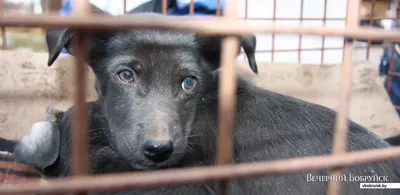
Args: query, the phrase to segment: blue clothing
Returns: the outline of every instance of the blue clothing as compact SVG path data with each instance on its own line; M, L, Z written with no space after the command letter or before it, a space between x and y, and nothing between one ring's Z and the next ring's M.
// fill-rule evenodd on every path
M69 14L72 10L72 0L64 0L62 6L59 11L59 14L63 16L69 15ZM67 49L62 49L61 53L69 53L65 50Z
M194 0L194 15L199 16L210 16L215 15L217 7L217 0ZM189 15L190 13L190 0L174 0L169 7L167 14L170 15ZM74 0L64 0L61 9L59 10L59 14L62 15L68 15L72 10L72 1ZM221 14L226 2L224 0L220 0L220 6ZM141 10L141 12L151 12L152 7L150 7L149 10ZM61 52L62 53L68 53L64 48Z
M217 7L217 0L194 0L194 15L210 16L215 15L215 14ZM189 15L190 13L190 2L192 1L186 0L175 0L175 6L169 9L168 11L168 15ZM224 0L220 0L220 10L222 10L223 9L225 5L225 1Z
M397 106L400 106L400 77L398 76L392 76L391 82L390 83L390 87L389 96L393 104ZM385 48L382 56L381 57L381 61L379 67L379 74L382 75L387 75L389 70L392 51L392 48ZM395 50L394 55L394 59L393 72L400 73L400 50ZM396 110L399 116L400 116L400 110L398 109ZM390 43L391 45L391 42L389 42L385 41L385 44ZM397 44L398 48L400 49L400 44Z

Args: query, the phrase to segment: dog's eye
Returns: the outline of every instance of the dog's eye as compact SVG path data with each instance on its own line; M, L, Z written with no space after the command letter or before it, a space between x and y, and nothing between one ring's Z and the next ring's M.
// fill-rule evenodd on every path
M186 77L183 81L181 85L182 89L186 90L190 90L194 88L196 83L196 80L194 78L190 77Z
M121 81L128 83L131 83L135 81L133 72L129 70L123 70L118 73L118 77L119 77Z

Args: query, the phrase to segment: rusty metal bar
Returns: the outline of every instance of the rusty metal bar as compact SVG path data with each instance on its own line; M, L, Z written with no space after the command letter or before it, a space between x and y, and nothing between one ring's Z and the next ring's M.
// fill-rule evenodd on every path
M400 147L390 147L383 149L372 149L333 155L326 155L278 160L236 164L197 167L189 168L150 171L113 174L109 174L90 176L82 176L74 178L56 179L50 179L39 181L32 181L20 184L0 186L0 194L23 193L37 192L38 193L60 193L78 191L97 191L118 190L130 188L168 186L176 186L190 184L200 183L208 181L217 181L227 179L237 179L253 177L258 177L270 175L286 174L297 173L301 171L310 171L326 169L339 166L344 167L384 161L400 157Z
M347 38L345 37L344 36L343 43L342 58L342 62L344 62L345 53L345 49L344 49L347 42ZM346 28L347 24L347 18L349 10L348 7L348 1L350 0L347 0L346 12L345 25Z
M299 18L269 18L265 17L267 18L249 18L249 20L284 20L299 20ZM326 21L341 21L347 19L345 18L325 18ZM372 19L376 20L391 19L395 20L394 19L396 18L392 17L375 17ZM304 21L324 20L324 18L310 18L306 17L308 18L303 18ZM239 17L236 19L245 19Z
M217 0L216 12L216 16L221 16L221 7L220 0Z
M298 54L298 63L301 63L301 54L302 48L301 50L302 42L302 36L300 33L299 37L299 41ZM302 26L303 21L304 1L302 0L300 2L301 6L300 7L300 23Z
M400 72L389 71L388 74L392 76L393 78L393 76L400 77Z
M276 52L294 52L299 50L297 49L281 49L277 50L274 50ZM301 50L304 51L319 51L323 48L305 48ZM392 46L390 45L374 45L371 47L378 48L389 48ZM325 47L325 50L340 50L344 48L342 47L328 47L330 48ZM258 53L262 53L271 52L272 50L257 50ZM354 46L353 49L366 49L366 47L364 46Z
M167 9L168 5L167 4L167 0L162 0L162 13L163 15L167 15Z
M353 39L348 39L345 45L344 52L344 58L341 69L340 92L339 103L337 112L336 116L334 133L333 138L332 153L337 154L346 153L347 144L348 140L348 117L350 97L351 89L352 85L353 67L352 61L353 49ZM346 28L351 29L356 29L359 25L359 9L361 4L361 0L352 0L347 3L348 8L347 17ZM336 181L329 181L328 186L328 195L340 195L340 182ZM343 167L334 167L331 172L331 176L341 176Z
M299 18L277 18L279 17L273 18L274 17L270 18L266 17L267 18L249 18L249 20L284 20L282 21L289 20L299 20ZM306 21L322 20L325 18L313 18L303 17L303 20ZM338 21L342 20L345 20L345 18L326 18L326 20L330 20L335 21L340 20ZM239 18L236 19L244 19L239 17Z
M249 20L248 15L248 0L245 0L245 15L244 19L247 20Z
M125 14L127 13L127 0L123 0L123 11L124 9L123 14Z
M322 66L324 62L324 58L325 44L325 36L323 36L322 39L322 43L321 58L321 64ZM324 28L326 25L327 5L327 0L325 0L324 3L324 11L323 24Z
M275 46L275 33L277 32L272 32L272 44L271 48L272 46L271 57L271 61L274 62ZM276 8L277 0L274 0L273 11L273 24L276 25Z
M393 76L395 72L392 70L394 70L395 56L396 55L395 50L395 44L392 40L391 46L392 44L391 51L391 57L389 65L389 71L388 69L389 74L387 75L386 82L386 89L389 94L390 92L391 84L392 76ZM396 20L394 21L398 21L400 17L400 2L399 0L396 10ZM395 28L397 28L397 26L395 23Z
M190 0L189 13L190 16L193 16L194 14L194 0Z
M50 12L49 1L50 0L44 0L44 13L46 13L46 14Z
M248 0L245 0L245 15L244 19L247 23L248 17ZM244 55L243 56L244 61L246 61L247 57L248 56ZM257 50L256 52L258 52Z
M395 54L396 56L395 49L395 43L392 42L391 45L392 43L391 52L391 56L389 64L389 68L388 72L391 72L392 74L388 74L386 80L386 89L389 94L390 92L392 76L394 67L395 59Z
M77 56L75 64L75 75L74 73L75 88L73 114L71 137L72 137L71 143L72 147L72 172L75 177L87 174L89 167L88 142L87 128L88 126L87 119L86 93L86 71L85 62L88 56L87 36L85 31L81 29L76 29L75 46L77 50ZM90 4L88 0L82 0L80 1L74 1L72 14L77 15L84 16L90 13L91 9ZM81 190L79 193L81 195L87 194Z
M218 129L216 161L217 165L221 165L230 164L231 162L233 150L233 133L236 109L236 91L237 87L236 68L236 57L237 53L240 48L240 37L230 36L229 37L225 37L222 43L221 62L221 70L219 78L218 105ZM237 14L238 5L237 0L230 0L224 10L224 18L233 19ZM217 186L217 195L228 195L230 191L230 180L221 180Z
M371 14L370 12L369 23L371 25L373 25L373 17L374 13L373 15L375 9L374 9L376 4L376 0L371 0L371 8L370 10ZM370 58L370 54L371 40L368 40L368 44L366 52L367 52L366 55L367 60L371 59Z
M5 26L1 26L2 40L2 49L5 50L7 49L7 41L6 30ZM5 13L4 6L4 1L2 0L0 0L0 11L1 17L4 17L4 11Z
M107 18L96 16L87 16L89 5L87 1L79 1L75 4L76 12L75 16L65 17L61 22L50 16L34 17L0 17L0 25L8 24L17 26L24 24L52 27L59 25L65 25L77 30L77 48L80 55L76 64L75 75L76 89L72 136L73 158L73 169L74 177L65 179L43 180L39 182L30 182L9 186L0 186L0 194L39 192L40 193L54 193L115 190L136 187L152 187L170 185L180 185L210 181L220 181L218 190L219 194L225 194L229 191L228 180L256 176L261 176L270 174L293 173L310 170L318 170L326 168L335 168L332 174L340 173L342 167L359 164L375 162L400 157L400 147L385 148L351 153L345 153L347 138L347 119L352 68L351 64L352 42L353 38L382 39L399 40L398 32L387 32L375 29L364 30L357 27L358 21L358 14L352 13L346 18L351 22L346 22L346 29L323 28L283 27L276 26L268 27L257 25L244 25L230 20L198 21L194 24L189 21L182 27L185 22L168 20L157 17L123 17ZM232 134L235 109L236 74L235 59L239 41L237 37L228 37L223 41L222 54L222 69L219 84L221 88L219 92L219 128L217 159L218 166L189 168L177 170L156 171L137 173L109 174L94 176L85 176L88 167L86 133L87 126L85 100L85 86L86 73L83 59L87 57L87 46L84 29L95 28L108 28L155 27L159 28L174 29L189 31L194 31L205 34L221 34L236 35L256 32L273 33L272 60L275 51L274 42L275 33L341 36L349 38L345 44L342 71L340 100L338 113L336 118L333 151L331 156L306 157L281 160L230 165L232 150ZM226 18L233 19L236 13L237 3L235 1L226 8ZM329 183L329 194L338 194L340 186L336 183ZM351 0L352 12L357 9L355 0ZM163 0L163 13L167 13L166 0ZM276 21L276 0L274 0L274 24ZM25 18L29 21L17 21ZM39 22L38 18L46 21ZM326 48L323 44L322 51Z
M194 32L204 35L240 35L252 33L269 33L315 35L324 36L337 36L355 39L387 40L400 41L397 31L387 31L382 29L370 28L358 28L354 29L336 28L320 27L284 26L274 25L270 26L242 23L236 20L223 19L222 17L217 17L207 20L185 20L173 19L168 16L133 14L122 16L105 16L97 14L95 15L88 15L84 17L80 16L67 16L69 17L55 15L47 16L8 16L0 17L0 25L6 26L45 27L63 27L89 29L93 30L106 29L130 29L140 27L158 29L172 29L181 31Z

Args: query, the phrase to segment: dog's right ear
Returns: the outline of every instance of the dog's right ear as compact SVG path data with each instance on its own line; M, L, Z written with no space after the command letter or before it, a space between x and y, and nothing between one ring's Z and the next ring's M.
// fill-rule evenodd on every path
M76 37L76 33L71 29L46 29L46 41L48 49L49 56L47 66L51 66L60 54L63 48L64 48L72 55L76 56L77 52L74 47L74 38ZM112 31L108 31L104 30L105 31L91 33L87 41L88 49L87 54L88 52L88 64L94 60L99 56L103 56L104 48L105 50L105 45L108 39L115 35L116 32Z

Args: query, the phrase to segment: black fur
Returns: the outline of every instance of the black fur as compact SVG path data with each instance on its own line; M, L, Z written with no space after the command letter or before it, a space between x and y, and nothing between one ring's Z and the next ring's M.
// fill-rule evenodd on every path
M14 149L17 144L17 141L13 140L11 140L0 137L0 151L13 152Z
M218 73L220 49L220 39L200 36L190 33L137 29L132 31L105 33L95 33L91 41L88 61L96 76L96 88L99 94L99 101L89 103L90 164L90 172L94 174L140 170L211 165L215 163L217 127L218 85ZM257 87L239 77L237 91L237 108L234 135L234 153L232 161L235 163L327 154L331 153L332 140L335 117L335 111L328 108L276 93ZM307 182L307 174L319 175L327 175L329 170L237 180L233 182L232 191L234 195L251 194L325 194L327 182ZM56 123L61 133L60 156L52 166L46 168L45 172L47 176L62 177L70 173L70 122L72 110L57 115ZM349 173L359 176L373 175L388 176L388 182L400 182L400 164L397 159L383 162L345 168L345 173L349 179ZM356 123L350 122L348 151L390 147L388 143ZM143 156L142 146L145 140L156 135L170 138L174 144L174 152L170 158L160 163L153 163ZM115 194L215 194L215 183L204 183L196 185L120 191ZM62 47L66 46L72 54L76 53L71 47L72 30L49 30L47 34L47 41L49 48L49 65L52 65ZM359 182L345 182L342 186L343 194L399 194L394 190L360 190ZM242 38L251 68L257 72L254 56L255 38ZM134 71L136 85L124 83L117 78L117 73L125 68ZM186 91L181 88L181 83L187 75L195 78L197 83L191 91Z
M385 141L392 145L393 146L400 146L400 135L395 135L397 136L393 136L385 139Z

